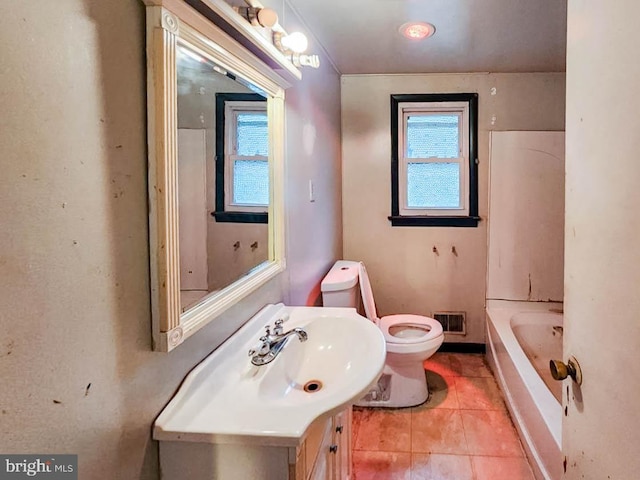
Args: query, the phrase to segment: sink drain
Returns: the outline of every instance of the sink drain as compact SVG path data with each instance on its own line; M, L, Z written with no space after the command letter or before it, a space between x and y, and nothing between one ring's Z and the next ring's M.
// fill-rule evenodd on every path
M304 391L310 393L314 393L320 390L321 390L323 385L321 381L317 380L311 380L306 383L303 387Z

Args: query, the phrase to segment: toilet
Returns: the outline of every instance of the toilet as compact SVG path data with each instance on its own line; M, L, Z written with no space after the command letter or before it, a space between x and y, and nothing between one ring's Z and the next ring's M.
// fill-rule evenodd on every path
M423 362L434 354L443 343L444 335L441 324L434 319L420 315L400 314L378 318L371 287L365 266L360 262L341 260L336 262L321 283L323 303L324 307L354 307L380 328L386 340L386 360L383 372L376 386L357 402L357 406L384 407L410 407L424 403L428 397L428 390Z

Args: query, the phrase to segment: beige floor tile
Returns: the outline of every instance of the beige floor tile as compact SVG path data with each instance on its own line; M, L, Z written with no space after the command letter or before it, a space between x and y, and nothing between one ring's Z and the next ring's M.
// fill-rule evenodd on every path
M352 449L355 449L358 433L361 422L361 420L364 415L364 409L360 407L355 407L354 405L352 412L352 433L351 438L352 442Z
M456 392L456 377L444 377L432 371L426 371L429 393L429 397L428 401L418 407L414 407L415 409L446 408L455 409L459 408L458 400Z
M423 363L425 369L432 372L436 373L444 377L458 376L460 374L458 372L453 370L451 364L450 358L452 354L446 353L437 352Z
M492 377L492 374L486 362L484 354L469 354L458 353L454 354L451 354L449 359L452 372L456 372L457 376L480 377Z
M411 453L375 451L353 451L353 464L354 480L410 480L411 464Z
M458 400L459 408L464 409L503 410L506 408L503 399L502 394L495 381L492 377L457 377L455 380L455 390L458 396Z
M411 452L417 453L468 454L467 443L465 439L460 411L453 409L430 409L414 408L412 413L411 430Z
M409 409L371 409L355 408L353 414L354 478L358 480L534 480L515 429L507 413L502 395L482 355L469 354L438 353L424 363L431 396L425 404Z
M412 454L411 471L411 480L473 480L473 474L470 457L465 455L422 454Z
M464 431L468 444L469 454L474 455L499 456L524 456L523 451L515 429L505 411L489 410L460 410Z
M519 457L494 457L476 456L471 458L476 480L535 480L530 466L525 458Z
M355 442L355 449L360 450L398 452L410 452L411 444L411 409L364 409L360 415L359 425Z

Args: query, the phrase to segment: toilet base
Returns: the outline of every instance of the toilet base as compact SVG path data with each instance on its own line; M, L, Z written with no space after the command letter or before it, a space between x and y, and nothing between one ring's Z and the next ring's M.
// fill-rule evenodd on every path
M366 395L355 403L356 406L367 407L375 407L398 408L417 406L427 401L429 393L426 378L426 374L422 362L413 362L410 364L404 364L400 365L386 364L384 368L383 373L376 386Z

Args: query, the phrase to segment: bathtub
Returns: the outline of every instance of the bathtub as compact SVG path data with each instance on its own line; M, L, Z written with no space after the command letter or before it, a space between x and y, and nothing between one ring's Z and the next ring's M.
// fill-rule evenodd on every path
M500 300L487 300L487 353L488 361L505 395L508 407L519 433L537 480L559 480L562 476L561 434L562 422L561 392L562 384L552 380L547 370L550 358L562 359L562 314L558 313L563 304L508 301Z

